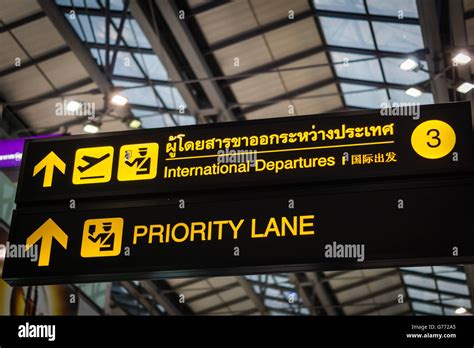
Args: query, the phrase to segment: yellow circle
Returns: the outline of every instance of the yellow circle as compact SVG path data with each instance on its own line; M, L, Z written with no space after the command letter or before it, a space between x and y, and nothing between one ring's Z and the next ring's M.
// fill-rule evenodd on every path
M411 145L418 155L428 159L438 159L444 157L452 151L456 142L456 134L452 127L446 122L438 120L430 120L422 123L416 127L411 136Z

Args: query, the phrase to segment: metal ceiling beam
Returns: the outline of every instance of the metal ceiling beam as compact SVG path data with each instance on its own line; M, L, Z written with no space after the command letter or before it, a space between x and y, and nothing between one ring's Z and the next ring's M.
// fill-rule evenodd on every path
M371 20L379 22L392 23L410 24L415 25L419 24L418 19L414 18L406 18L408 17L401 18L393 16L388 16L369 14L370 15L364 14L352 13L346 12L342 12L326 10L321 10L315 9L316 15L326 17L338 18L342 19L363 20L367 20L367 17L370 17L370 21Z
M349 53L372 56L380 58L398 58L402 59L408 56L412 56L416 57L421 60L425 60L425 55L430 51L427 49L423 49L408 53L387 51L353 47L349 47L330 45L326 45L328 51L332 51L345 53Z
M390 301L385 303L377 304L375 308L372 308L360 311L352 314L354 316L358 316L367 315L375 312L378 311L387 309L396 305L400 305L396 300L395 298L392 303L392 301Z
M163 86L170 87L170 84L166 81L159 80L153 79L146 79L142 77L125 76L121 75L112 75L112 80L116 80L129 82L141 84L145 87L150 86L150 87L162 85ZM150 85L151 82L151 86Z
M312 299L312 295L314 294L314 290L312 287L312 282L310 286L305 286L301 285L306 281L302 277L307 278L303 273L289 273L288 276L289 280L293 283L297 291L305 306L310 312L311 314L316 315L316 306ZM312 291L308 293L308 287L310 287Z
M398 269L391 269L389 270L384 272L370 277L364 277L362 278L358 281L339 287L336 289L334 289L334 293L338 293L352 289L359 286L368 284L368 283L376 281L382 279L386 277L393 276L398 274ZM334 278L330 280L335 280ZM340 278L343 279L345 278Z
M168 314L173 316L178 315L182 315L183 313L162 293L159 290L153 282L149 280L145 281L141 281L140 283L145 290L151 295L155 301L164 307L167 313Z
M162 14L173 34L177 43L180 47L184 55L189 63L197 78L208 78L213 76L211 71L191 33L187 27L184 21L179 19L177 10L174 3L169 0L155 0L156 5ZM200 82L203 88L212 105L220 111L219 121L231 121L236 120L235 116L227 106L226 100L219 86L216 81L209 80Z
M76 34L65 17L63 11L58 8L54 1L48 0L37 0L38 3L63 38L89 75L97 85L104 95L113 90L113 85L107 78L102 70L101 70L92 56L89 50Z
M104 10L100 9L89 8L89 6L87 9L79 7L75 7L58 5L59 9L64 13L70 13L71 11L75 11L75 14L95 16L105 17L106 14ZM122 15L122 11L112 10L109 11L111 17L114 18L120 18ZM125 18L132 18L132 16L128 13L124 15L127 17Z
M242 112L245 114L258 110L273 104L277 102L288 100L288 102L291 98L307 93L329 85L335 83L335 80L332 78L328 78L328 79L317 81L308 85L296 89L290 90L290 91L265 100L252 103L253 105L242 108ZM237 104L231 107L236 107L241 106ZM246 104L243 101L242 104Z
M157 55L168 73L170 79L175 81L183 79L182 73L173 59L163 44L160 39L160 33L156 33L153 25L148 18L143 8L138 1L131 1L129 7L131 12L150 44L153 52ZM199 107L193 95L188 87L184 84L177 84L176 86L187 106L187 108L191 114L197 116L199 119ZM204 118L200 118L200 122L204 122Z
M364 80L355 79L338 77L337 76L336 80L341 83L345 83L362 85L370 87L376 87L382 89L388 88L391 89L400 89L404 90L411 86L424 85L424 81L418 84L414 84L408 85L392 83L380 82Z
M224 285L219 287L211 288L211 290L194 296L187 298L187 302L191 303L197 301L198 301L207 297L216 295L222 292L239 287L239 283L235 282L232 282L232 283Z
M329 284L323 284L323 280L319 274L315 272L307 272L306 274L308 278L313 284L314 292L318 299L327 315L332 315L332 316L341 314L337 308L339 304L335 302L334 296L330 294L330 290L328 290Z
M171 113L176 116L181 116L190 115L189 110L185 109L184 110L184 114L182 115L179 112L179 110L172 109L163 107L159 107L144 105L130 103L128 104L131 110L132 109L137 109L142 110L149 111L152 113L163 113L163 114L167 113Z
M247 295L250 298L261 315L270 315L269 309L265 306L264 302L261 297L257 294L253 288L251 283L245 277L241 276L237 276L236 279Z
M12 73L14 73L24 69L57 57L63 54L70 52L69 46L65 46L46 52L46 53L36 57L33 59L23 63L19 66L13 66L0 71L0 78Z
M325 48L322 46L312 47L312 48L289 55L280 59L275 60L250 69L246 70L239 74L245 75L246 74L257 74L263 72L267 72L271 70L280 68L281 67L312 56L324 52ZM230 86L230 85L250 77L240 77L238 78L230 78L225 84L225 86Z
M402 290L406 293L405 289L403 284L397 284L372 292L370 292L361 296L353 298L342 303L341 302L341 307L354 305L355 304L366 301L378 296L398 290Z
M215 0L213 1L208 1L191 9L190 13L186 16L195 16L202 13L212 10L221 6L233 2L230 0Z
M200 311L197 314L199 315L212 314L212 313L224 308L229 307L236 304L249 300L249 296L245 295L244 296L238 297L234 299L217 304Z
M13 30L17 28L31 23L37 20L45 17L45 13L43 12L38 12L36 13L5 25L0 27L0 34L1 34L8 31Z
M153 49L137 47L123 46L123 45L118 47L118 51L121 51L131 53L146 54L150 54L155 55L155 53ZM90 48L94 48L103 50L107 49L105 44L95 43L89 43L88 41L87 46Z
M425 47L429 49L429 53L426 54L426 59L428 66L431 79L430 83L435 102L440 103L450 102L447 80L443 77L434 78L437 74L444 70L445 66L443 47L441 36L440 21L439 19L441 15L438 10L440 2L431 0L417 0L417 4L419 20Z
M159 315L161 314L158 309L149 302L138 290L132 282L127 281L123 281L119 283L128 291L130 295L134 297L150 314L155 315Z
M36 104L45 100L54 98L61 97L61 95L65 94L80 88L93 83L94 82L91 78L87 77L87 78L82 79L69 84L52 91L36 96L31 98L31 101L27 101L24 103L11 106L11 109L16 111L27 107Z
M205 54L209 54L213 52L230 46L241 42L264 34L274 30L279 29L285 26L293 24L300 21L311 17L314 15L312 10L307 10L300 13L295 14L294 19L290 19L286 17L275 21L240 33L234 36L229 37L215 43L211 45Z

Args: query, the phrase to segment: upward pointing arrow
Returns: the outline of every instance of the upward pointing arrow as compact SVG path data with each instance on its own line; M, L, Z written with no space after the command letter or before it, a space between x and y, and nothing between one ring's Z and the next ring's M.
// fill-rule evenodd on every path
M53 243L53 238L57 240L65 250L67 248L68 236L50 217L46 222L42 224L39 228L28 237L26 241L26 250L41 240L41 245L39 255L39 259L38 266L49 266L52 243Z
M56 168L63 174L65 174L66 164L52 151L43 158L40 162L35 165L33 173L33 177L35 176L44 169L45 172L43 182L43 187L52 187L52 181L54 172L54 168Z

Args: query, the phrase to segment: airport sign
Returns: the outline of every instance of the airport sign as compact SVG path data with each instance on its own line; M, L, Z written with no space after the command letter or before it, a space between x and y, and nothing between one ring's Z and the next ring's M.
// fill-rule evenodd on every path
M48 207L16 210L9 239L10 245L26 245L27 251L36 248L36 257L6 257L2 276L11 285L22 285L171 277L215 276L275 272L352 269L442 264L474 263L474 228L471 211L474 204L474 179L470 175L447 179L418 180L406 182L393 181L360 185L316 186L297 189L270 190L262 192L243 192L230 196L224 193L129 202L91 202L86 208L66 210Z
M442 174L471 170L473 165L471 119L469 102L421 106L417 116L388 114L380 110L348 112L237 122L54 138L28 140L23 158L16 200L17 204L34 202L107 197L111 198L220 190L235 190L319 182L356 181L360 179Z

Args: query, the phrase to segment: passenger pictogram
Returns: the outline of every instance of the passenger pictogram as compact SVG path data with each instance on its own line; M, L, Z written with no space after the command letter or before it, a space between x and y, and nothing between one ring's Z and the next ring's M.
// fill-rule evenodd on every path
M94 257L105 257L116 256L120 254L123 231L123 219L115 217L116 218L90 219L85 221L83 228L83 232L81 250L81 256L85 258Z
M118 168L118 180L122 181L149 180L155 178L157 173L158 155L158 151L159 147L157 143L144 143L142 144L135 144L125 145L120 148L120 156Z

